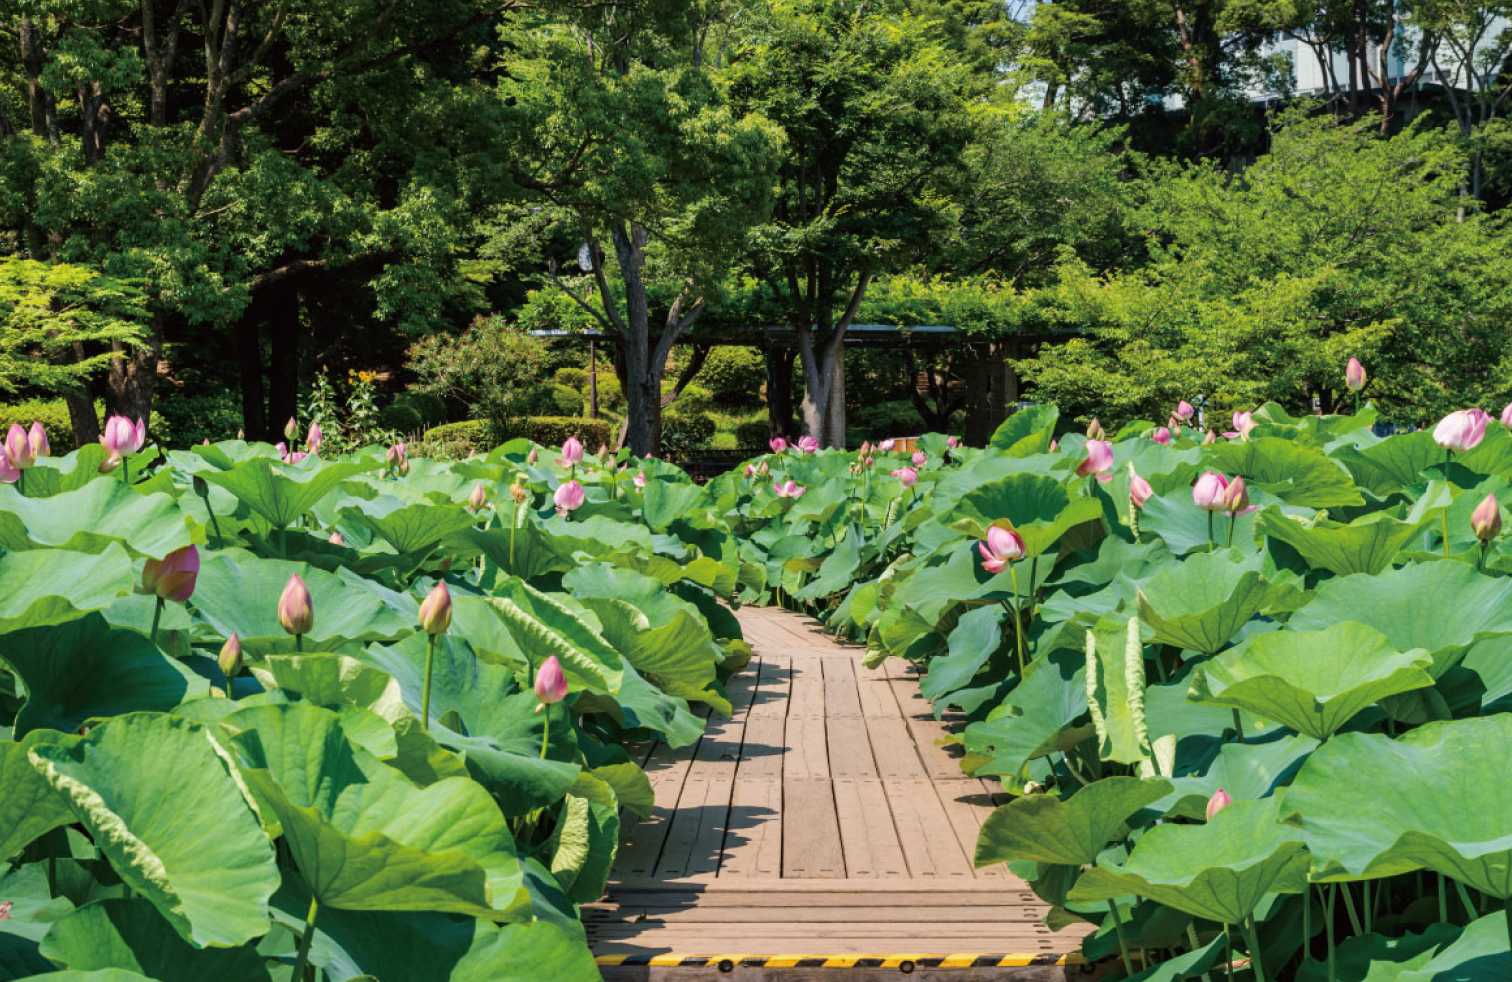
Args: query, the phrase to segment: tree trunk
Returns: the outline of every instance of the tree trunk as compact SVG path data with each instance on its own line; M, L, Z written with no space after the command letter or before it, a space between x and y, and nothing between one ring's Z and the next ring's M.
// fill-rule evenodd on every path
M234 329L237 336L240 387L242 407L243 432L252 440L261 439L268 433L265 373L262 357L262 323L267 317L266 305L263 300L264 291L252 295L251 302Z
M612 238L625 288L625 310L622 347L625 365L624 392L627 403L626 440L634 454L641 457L654 456L659 446L661 419L660 366L652 365L649 331L649 305L642 275L645 258L646 230L633 223L628 230L621 226L613 228Z
M791 348L772 346L765 351L767 376L766 391L769 426L769 437L790 437L793 432L793 406L792 391L794 354Z
M824 424L824 434L821 439L824 445L844 449L846 445L845 381L844 374L844 348L840 347L834 352L830 368L832 376Z
M112 349L118 355L111 362L108 377L107 409L109 413L125 416L133 420L150 421L158 367L161 355L163 334L162 314L152 316L143 344L128 347L120 342L112 342Z
M288 419L297 415L300 380L300 340L303 334L300 325L300 300L298 291L284 281L264 288L270 343L270 365L269 404L266 428L259 436L272 442L283 439L283 427Z
M994 411L989 368L994 346L990 343L971 344L965 355L964 378L966 393L966 410L963 438L968 445L985 446L1000 421Z

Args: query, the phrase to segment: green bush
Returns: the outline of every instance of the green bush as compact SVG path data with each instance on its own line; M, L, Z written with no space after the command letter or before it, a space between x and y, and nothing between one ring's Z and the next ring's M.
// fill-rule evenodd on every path
M709 413L716 408L712 392L708 388L695 384L690 384L683 391L676 400L671 409L681 414ZM664 383L663 388L664 396L672 391L673 383Z
M47 432L50 444L54 452L60 455L69 451L74 445L72 425L64 400L42 400L33 399L7 405L0 405L0 440L13 423L29 428L33 421L40 421Z
M911 401L898 400L859 408L849 414L848 427L862 434L863 439L878 439L921 434L924 430L924 423Z
M611 443L614 437L608 421L574 417L535 416L527 418L498 436L498 442L522 436L545 446L558 446L572 436L577 437L589 452L595 452L601 445Z
M419 433L428 427L438 426L446 422L446 407L441 399L431 394L413 391L409 391L400 394L379 413L379 420L384 427L405 434Z
M720 346L712 351L697 379L710 391L713 399L723 405L751 405L759 401L765 380L765 363L762 354L754 348Z
M154 415L160 418L162 425L155 430L160 441L168 445L183 447L196 445L208 438L212 443L233 438L243 426L241 398L238 392L227 389L194 394L170 393L156 401L157 410Z
M734 433L737 446L742 447L759 447L764 446L768 443L770 430L768 419L762 418L742 421L735 428Z
M697 413L667 412L662 419L661 443L668 449L684 449L706 447L711 443L716 430L716 425L712 417L706 413Z
M554 415L564 417L578 417L584 415L584 398L576 389L559 384L553 386L552 399L554 410Z
M586 392L588 384L588 377L586 369L575 367L565 367L557 370L553 376L553 381L558 385L567 387L577 391Z
M494 442L490 437L488 422L481 420L468 420L431 427L409 450L411 456L439 459L459 459L490 450Z

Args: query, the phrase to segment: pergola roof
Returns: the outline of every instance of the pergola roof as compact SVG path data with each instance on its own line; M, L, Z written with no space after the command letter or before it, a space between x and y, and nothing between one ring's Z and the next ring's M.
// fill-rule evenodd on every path
M971 335L954 326L936 325L918 325L910 326L867 324L852 324L846 334L846 347L902 348L907 347L951 347L973 339ZM796 345L795 331L788 326L719 327L679 338L678 344L722 346L741 346L762 348L791 347ZM618 344L618 335L598 330L572 331L555 329L531 331L532 336L548 340L605 341ZM1055 334L1035 335L1011 335L1019 340L1042 341L1083 333L1077 330ZM980 340L995 340L984 336Z

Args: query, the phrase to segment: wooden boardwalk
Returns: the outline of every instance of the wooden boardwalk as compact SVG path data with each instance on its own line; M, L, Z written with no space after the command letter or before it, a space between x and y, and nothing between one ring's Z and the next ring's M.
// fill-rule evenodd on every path
M735 713L727 720L714 715L698 744L676 751L658 743L643 760L657 797L655 814L628 827L606 899L583 909L588 938L607 978L694 977L685 966L701 966L706 973L760 967L768 977L809 978L810 974L774 971L849 965L903 971L964 968L953 977L1065 977L1086 969L1066 969L1088 928L1052 932L1041 923L1048 908L1002 866L974 870L971 859L980 823L1002 797L998 784L966 776L952 750L937 743L951 728L935 720L912 672L897 659L874 671L860 665L861 648L837 644L815 622L781 610L747 607L738 616L756 657L729 688Z

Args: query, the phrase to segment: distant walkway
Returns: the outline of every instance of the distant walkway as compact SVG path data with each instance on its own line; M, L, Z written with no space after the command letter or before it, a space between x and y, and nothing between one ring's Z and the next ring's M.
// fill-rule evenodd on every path
M963 775L953 753L935 742L950 732L919 693L916 676L895 658L876 671L861 667L862 648L836 643L814 621L778 609L745 607L738 616L756 657L731 686L733 718L713 717L697 745L676 751L658 743L644 761L658 800L654 815L629 827L606 901L583 909L590 943L605 967L619 963L787 967L850 964L913 967L954 966L1044 965L1077 948L1087 928L1052 932L1040 923L1048 908L1002 866L974 870L970 861L979 827L1002 793L997 784Z

